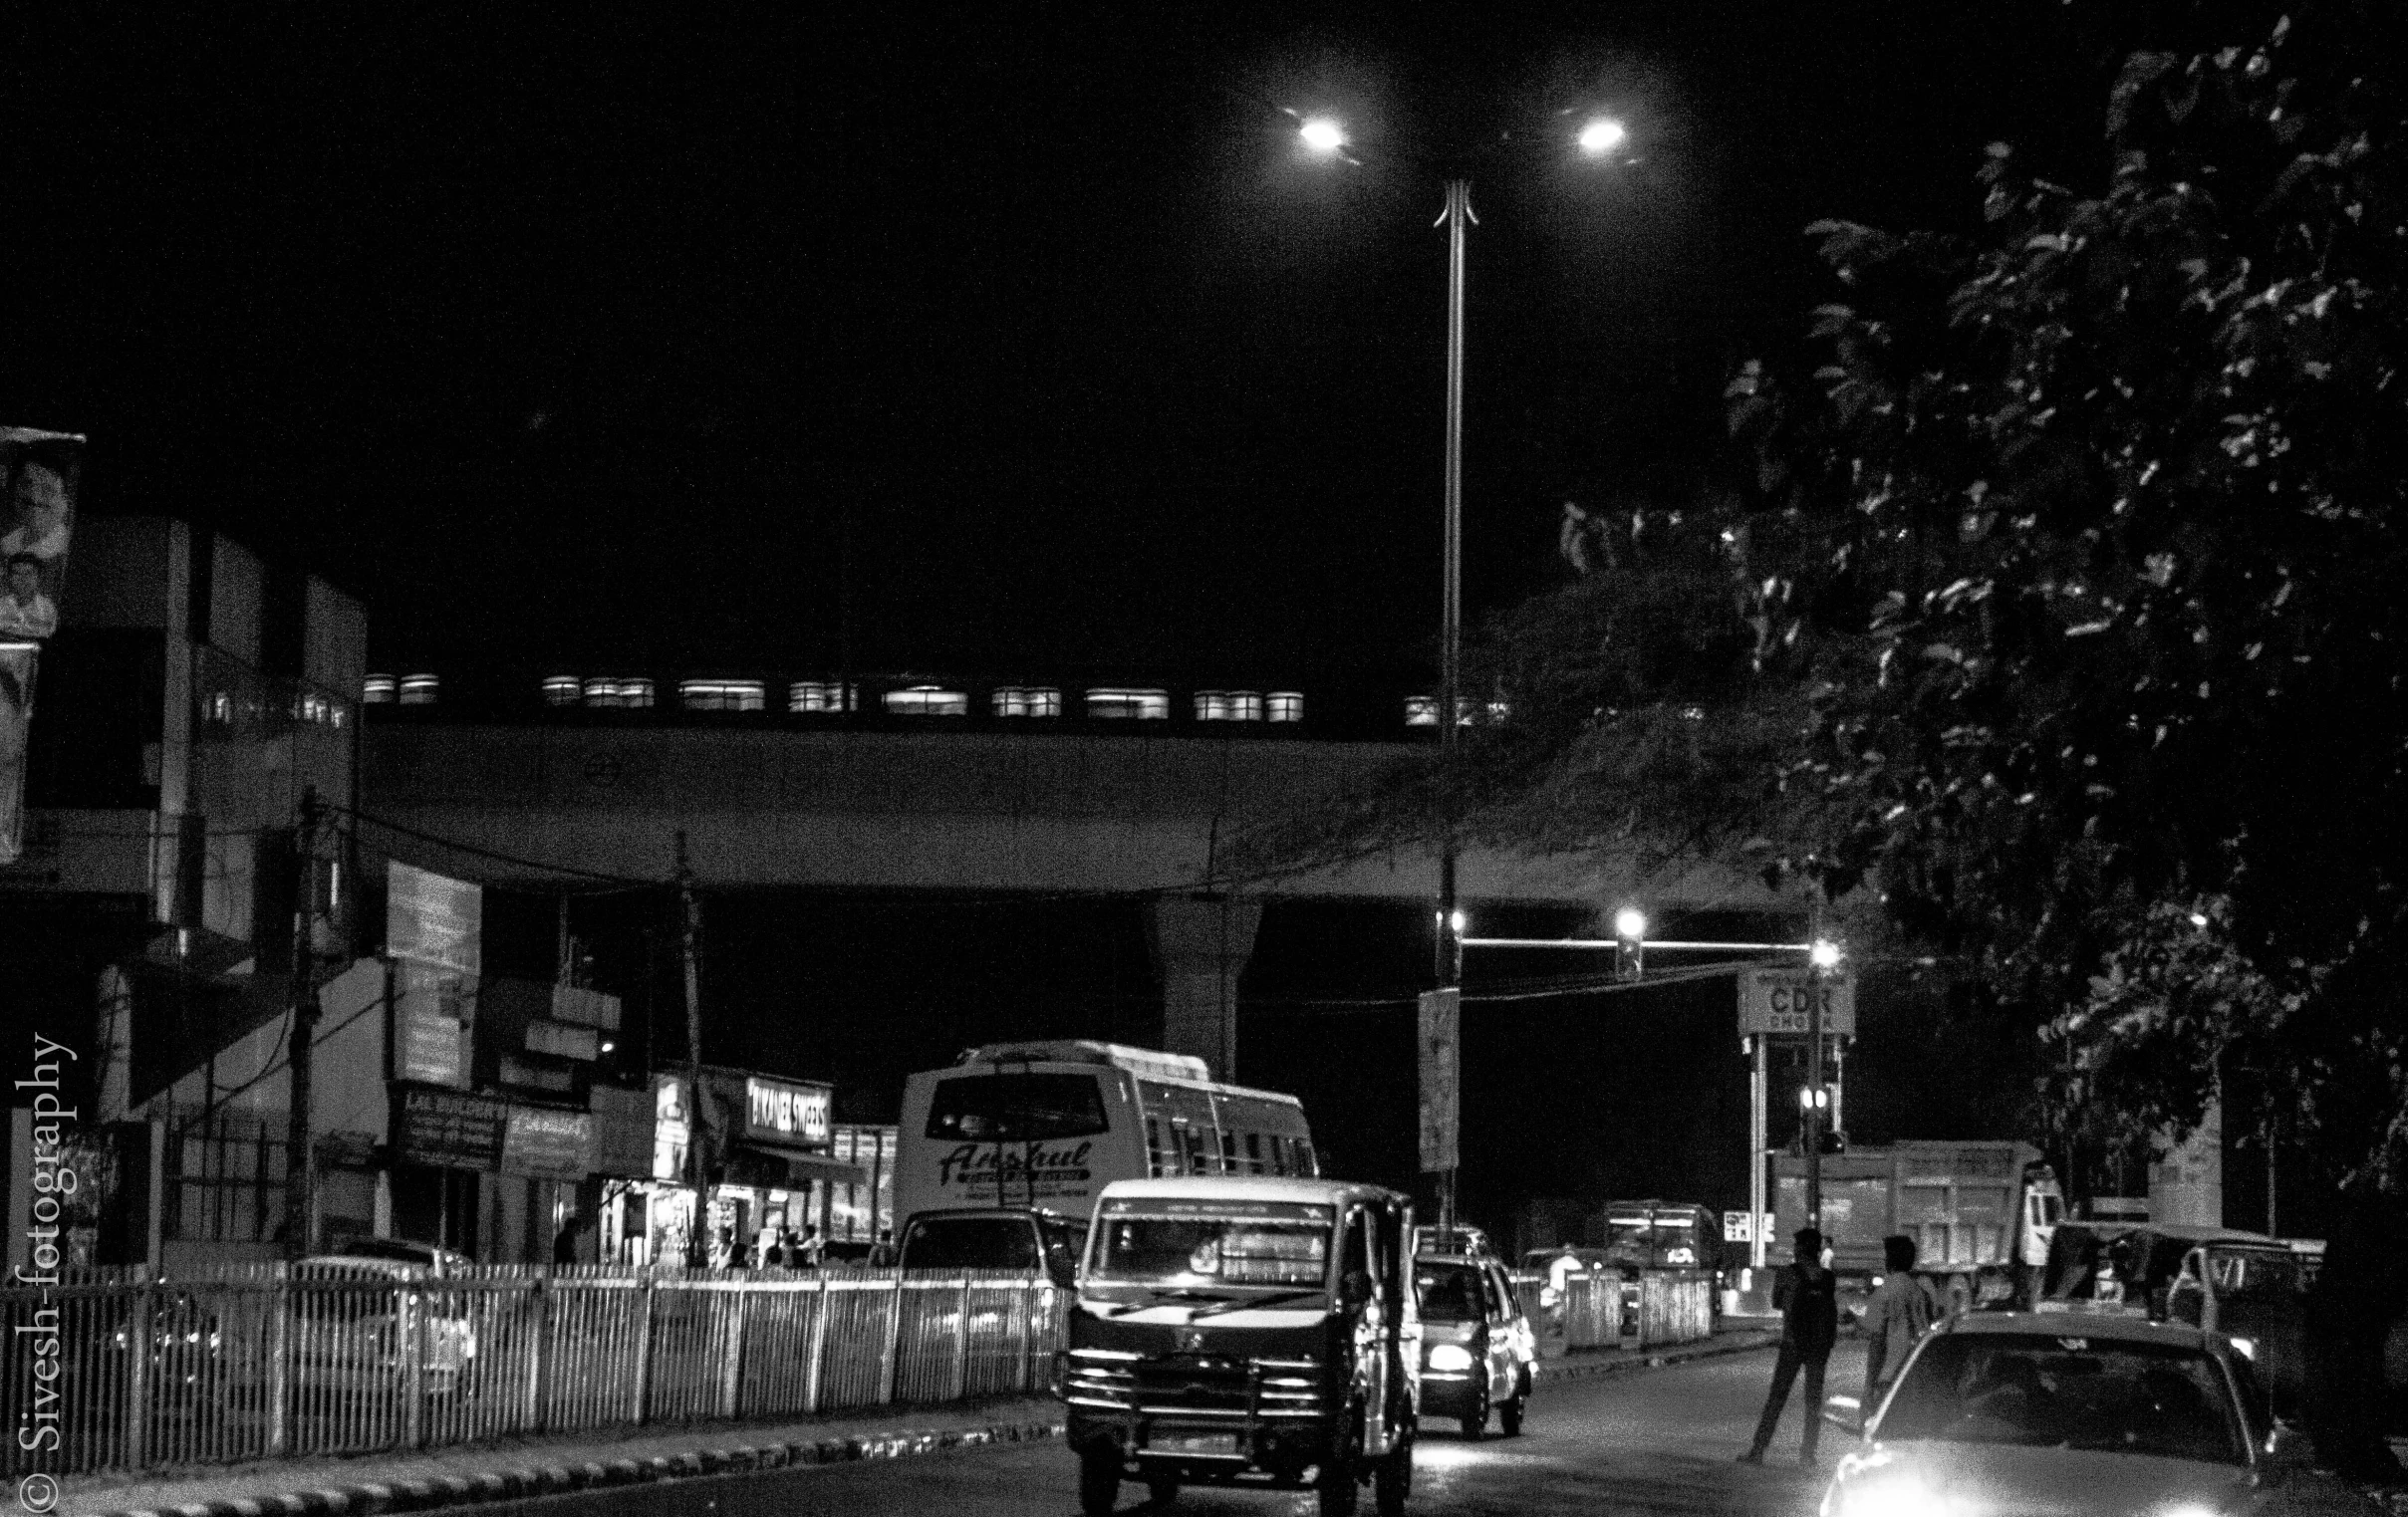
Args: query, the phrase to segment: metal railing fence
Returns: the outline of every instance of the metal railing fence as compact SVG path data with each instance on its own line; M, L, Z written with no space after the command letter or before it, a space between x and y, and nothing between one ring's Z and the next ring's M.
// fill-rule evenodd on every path
M1068 1294L1047 1279L1000 1272L789 1271L725 1274L493 1266L438 1278L366 1277L263 1266L164 1282L133 1272L0 1293L0 1413L11 1427L57 1431L7 1440L6 1472L93 1473L297 1455L431 1447L523 1434L659 1422L809 1415L823 1410L1037 1391L1048 1386Z

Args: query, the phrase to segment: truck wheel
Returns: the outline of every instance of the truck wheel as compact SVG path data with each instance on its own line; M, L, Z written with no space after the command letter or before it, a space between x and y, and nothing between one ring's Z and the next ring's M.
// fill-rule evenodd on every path
M1411 1488L1413 1473L1413 1437L1409 1433L1400 1439L1387 1457L1383 1459L1375 1475L1375 1504L1379 1517L1402 1517Z
M1120 1479L1120 1466L1117 1454L1082 1456L1080 1463L1080 1506L1085 1517L1111 1517L1117 1502Z

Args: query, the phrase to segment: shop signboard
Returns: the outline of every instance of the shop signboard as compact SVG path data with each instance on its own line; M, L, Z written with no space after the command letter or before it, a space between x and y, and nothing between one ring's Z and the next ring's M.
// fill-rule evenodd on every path
M679 1077L665 1075L656 1077L654 1089L654 1141L651 1173L655 1179L675 1182L685 1179L690 1129L684 1083Z
M526 1049L530 1052L561 1058L590 1062L600 1058L600 1035L594 1027L539 1018L528 1022L525 1034Z
M1458 1168L1460 1114L1460 990L1449 988L1422 993L1419 999L1420 1159L1423 1172L1449 1172Z
M595 1142L595 1126L592 1113L513 1105L508 1112L500 1159L502 1172L536 1177L575 1180L591 1172Z
M473 1000L472 982L454 972L408 961L395 963L394 1071L397 1078L406 1081L464 1089L469 1079L468 1039Z
M595 1129L594 1172L611 1178L632 1179L653 1177L656 1131L654 1098L648 1093L597 1085L589 1094Z
M395 957L471 976L481 973L481 887L396 862L388 865L387 948Z
M437 1167L490 1170L500 1165L510 1108L504 1102L447 1090L399 1085L393 1087L392 1145L398 1159Z
M617 1031L621 1024L621 1002L619 997L587 988L568 985L555 985L552 990L552 1015L555 1020L580 1024L607 1032Z
M24 784L41 646L59 628L58 604L76 517L76 504L85 437L0 426L0 865L16 864L24 853Z
M832 1086L820 1084L803 1084L747 1075L745 1082L745 1138L789 1146L824 1149L831 1145Z

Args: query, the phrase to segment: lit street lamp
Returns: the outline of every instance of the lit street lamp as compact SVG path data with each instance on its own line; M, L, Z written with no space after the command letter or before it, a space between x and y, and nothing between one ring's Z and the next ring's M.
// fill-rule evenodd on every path
M1463 390L1465 360L1467 232L1476 220L1470 203L1470 178L1455 176L1446 180L1446 205L1439 220L1448 228L1449 250L1445 413L1442 637L1439 712L1442 782L1450 812L1444 820L1439 875L1438 939L1433 956L1440 989L1460 989L1463 980L1464 920L1458 904L1457 850L1452 783L1463 716L1461 694ZM1357 161L1344 152L1348 140L1342 124L1331 117L1300 117L1299 136L1314 155ZM1574 136L1580 151L1593 158L1607 157L1628 135L1620 124L1600 117L1589 121ZM1440 1224L1451 1229L1456 1223L1456 1175L1450 1169L1440 1179Z

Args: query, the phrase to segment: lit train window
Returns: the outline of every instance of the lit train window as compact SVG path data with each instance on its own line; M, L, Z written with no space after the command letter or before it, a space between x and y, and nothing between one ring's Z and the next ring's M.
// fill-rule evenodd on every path
M1085 693L1085 711L1089 717L1114 719L1163 720L1169 717L1168 693L1161 689L1110 687L1091 687Z
M439 677L432 673L414 673L401 676L399 682L399 705L430 705L436 703L439 690Z
M885 692L882 698L885 709L894 714L936 716L963 716L967 714L968 701L965 692L931 685L920 685Z
M1301 692L1291 691L1270 691L1266 697L1268 719L1272 722L1301 722L1303 718L1303 696Z
M705 678L681 680L678 687L681 706L689 710L742 711L757 712L764 709L765 691L761 680Z
M584 702L590 706L616 708L651 708L654 703L655 688L652 679L636 677L590 677L583 684Z
M396 677L390 674L372 673L364 677L362 699L364 704L384 704L395 703L398 685Z
M291 714L295 720L303 723L338 727L342 725L342 706L332 698L317 691L305 690L295 693Z
M990 691L991 708L994 715L1004 717L1058 717L1061 713L1061 693L1057 687L1040 687L999 686Z
M857 709L858 687L837 681L799 680L789 683L787 710L791 713L833 713Z
M552 706L573 706L581 703L583 696L582 681L576 675L555 675L544 677L542 688L545 704Z
M1457 697L1457 725L1471 725L1481 722L1494 723L1503 721L1509 715L1509 703L1498 698L1480 704L1468 697ZM1406 726L1438 726L1439 699L1433 695L1409 696L1406 701Z
M1259 693L1251 691L1198 691L1194 696L1195 715L1199 721L1260 721L1263 715L1263 698Z

